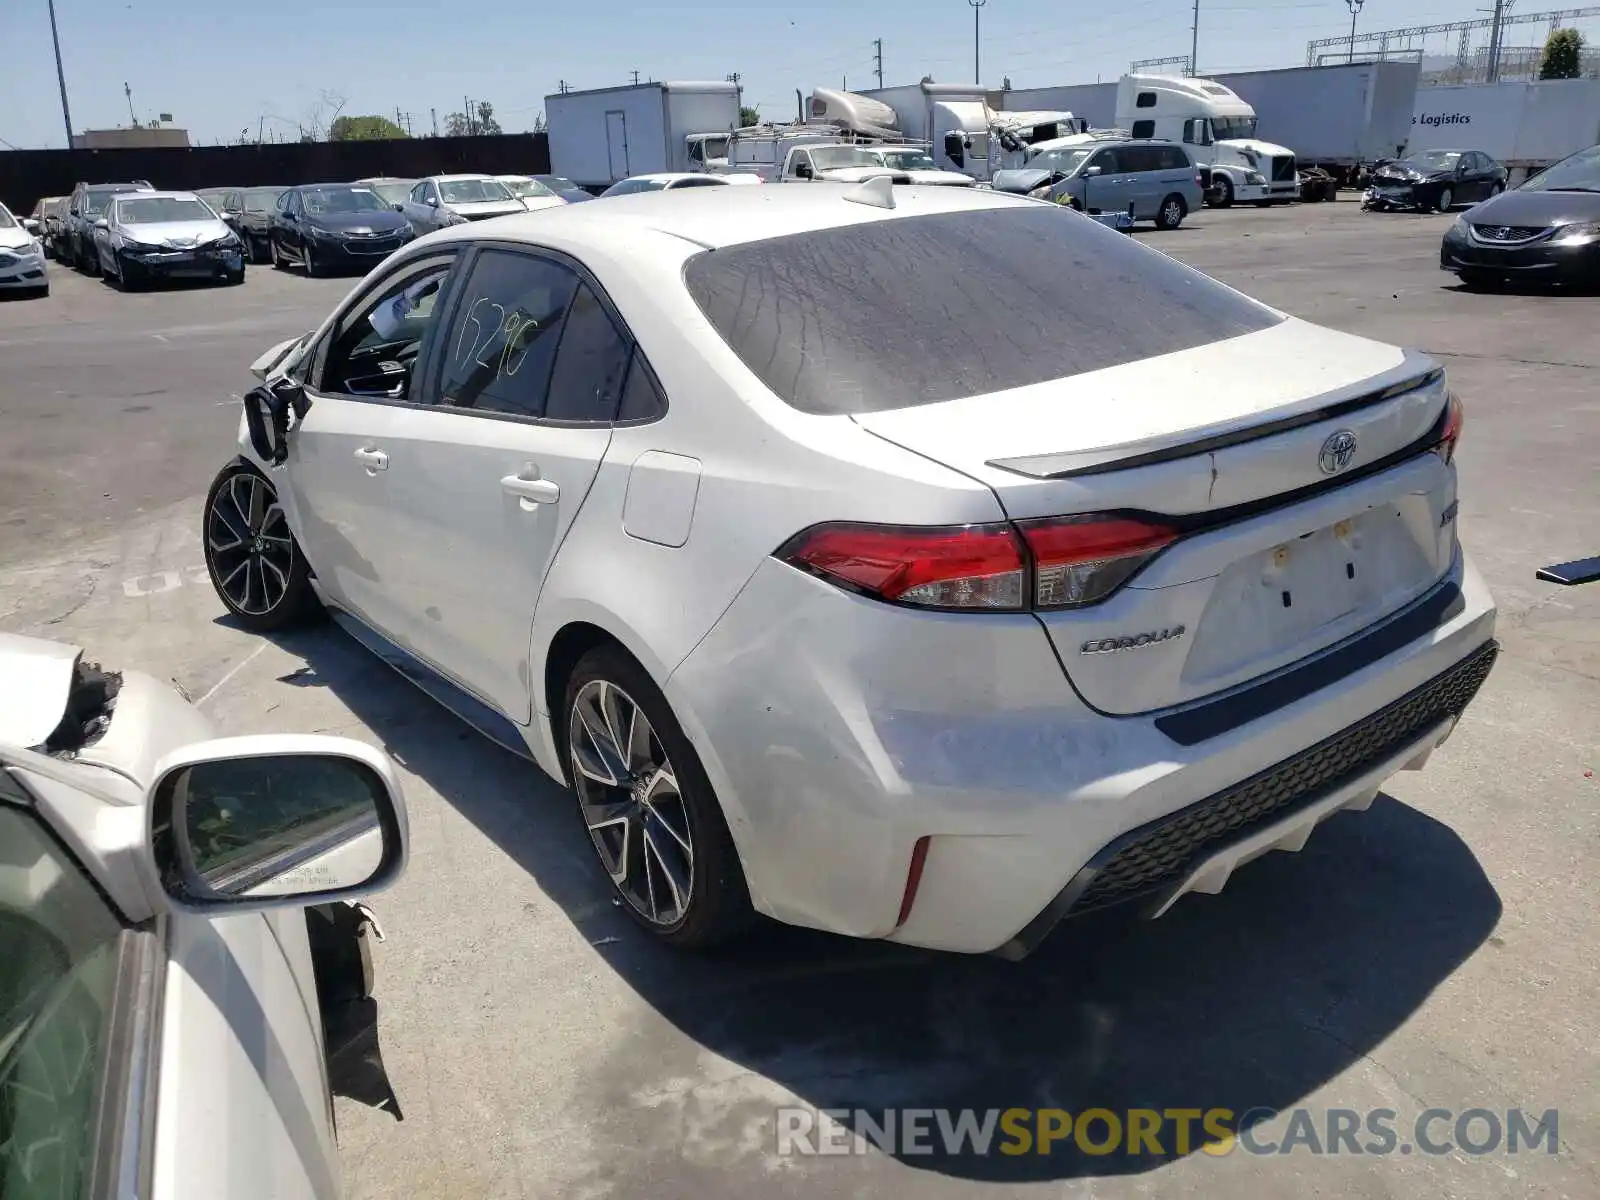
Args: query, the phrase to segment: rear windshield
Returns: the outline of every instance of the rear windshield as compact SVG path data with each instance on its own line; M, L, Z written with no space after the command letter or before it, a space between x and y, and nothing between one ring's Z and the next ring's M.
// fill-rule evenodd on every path
M787 404L811 414L852 414L903 408L1027 386L1196 347L1271 327L1283 317L1132 239L1060 206L1031 205L872 221L703 252L685 264L685 285L710 322L751 371Z

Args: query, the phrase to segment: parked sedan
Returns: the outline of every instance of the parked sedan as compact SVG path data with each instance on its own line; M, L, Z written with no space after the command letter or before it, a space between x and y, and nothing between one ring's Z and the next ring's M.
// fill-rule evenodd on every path
M274 267L301 266L308 278L342 269L366 271L412 239L412 227L370 188L352 184L335 183L293 187L283 192L271 219L268 254Z
M568 202L533 177L514 175L501 175L493 177L499 182L530 211L562 206Z
M603 192L601 198L605 198L643 193L710 186L730 186L730 179L723 175L700 173L659 173L635 176L617 182Z
M40 223L40 229L37 235L43 246L47 257L60 258L65 255L66 220L70 198L65 196L44 198L39 203L36 214Z
M580 187L570 179L552 175L533 175L532 178L570 203L581 203L595 198L591 193Z
M528 211L503 183L487 175L441 175L420 180L414 186L405 202L396 206L418 236L455 225Z
M1513 278L1570 283L1600 284L1600 146L1591 147L1560 161L1513 190L1500 195L1462 215L1445 235L1441 249L1441 268L1455 273L1469 286L1493 287Z
M1372 173L1369 187L1363 198L1363 208L1382 210L1401 208L1443 212L1461 204L1475 203L1492 198L1505 190L1508 177L1507 169L1485 153L1467 150L1429 150L1379 166Z
M177 1200L337 1200L341 1176L330 1092L398 1110L377 1054L367 912L354 899L388 886L404 869L407 825L394 765L387 755L356 740L310 735L216 738L206 718L168 684L142 673L107 670L86 661L76 647L0 633L0 1053L0 1193L13 1200L121 1195Z
M753 910L802 926L955 951L1026 954L1060 918L1130 901L1158 912L1270 849L1294 850L1335 810L1367 808L1393 772L1419 767L1448 736L1495 660L1494 603L1456 538L1458 403L1427 356L1306 323L1253 301L1135 240L1029 199L964 188L728 187L575 206L446 231L399 252L311 332L258 359L235 454L214 480L200 532L223 605L244 629L270 631L328 609L343 627L485 731L569 786L616 899L643 928L670 945L707 945L745 928ZM240 478L266 488L262 508L288 527L260 548L267 588L246 588L228 490Z
M213 279L236 285L243 282L245 274L244 243L194 192L146 192L122 193L112 197L105 214L96 221L94 243L100 271L127 290L176 279Z
M4 205L0 203L0 291L23 291L41 296L48 295L49 285L44 247L40 238L30 231Z
M278 201L285 189L280 187L258 187L245 189L234 189L223 195L220 215L246 245L250 261L258 263L269 261L272 221L277 209Z

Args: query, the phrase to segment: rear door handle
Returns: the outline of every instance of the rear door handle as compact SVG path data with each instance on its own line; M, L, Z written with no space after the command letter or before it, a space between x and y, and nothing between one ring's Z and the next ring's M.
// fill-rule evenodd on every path
M559 500L560 492L559 486L556 482L536 477L524 478L524 474L505 476L500 481L501 488L507 493L536 504L546 504L555 503Z
M369 448L355 450L354 458L369 471L379 471L386 470L388 466L388 455L380 450Z

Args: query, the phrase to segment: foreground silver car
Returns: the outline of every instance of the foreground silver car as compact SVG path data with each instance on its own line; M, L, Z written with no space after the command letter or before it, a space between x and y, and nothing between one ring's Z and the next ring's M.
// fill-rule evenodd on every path
M107 671L85 661L76 647L0 633L0 1077L0 1197L137 1196L176 1200L327 1200L341 1191L329 1090L397 1110L376 1052L375 1005L370 996L366 909L349 901L390 884L404 868L408 824L393 765L385 753L349 739L296 735L215 739L204 717L168 685L142 674Z

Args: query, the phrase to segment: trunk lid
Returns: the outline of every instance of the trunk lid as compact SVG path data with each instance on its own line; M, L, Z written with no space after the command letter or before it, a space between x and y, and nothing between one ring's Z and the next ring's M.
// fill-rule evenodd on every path
M1031 387L984 396L854 416L866 430L989 485L1012 520L1125 510L1173 518L1185 534L1099 605L1039 612L1066 671L1086 700L1108 713L1131 714L1182 704L1254 679L1361 631L1424 594L1450 569L1454 553L1454 471L1435 455L1405 455L1437 425L1447 403L1443 382L1427 358L1290 319L1262 332Z

